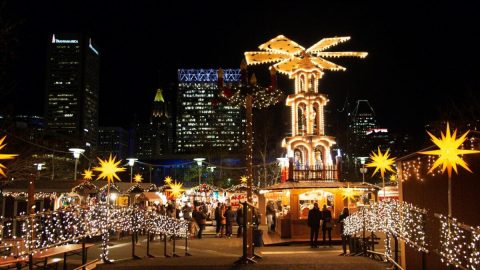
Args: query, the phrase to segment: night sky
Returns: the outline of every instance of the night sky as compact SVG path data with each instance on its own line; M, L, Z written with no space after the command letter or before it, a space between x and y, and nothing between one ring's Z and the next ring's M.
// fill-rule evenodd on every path
M15 70L17 86L13 99L18 113L42 114L45 89L46 46L51 33L70 32L86 33L92 37L101 55L100 124L105 126L118 125L128 126L134 114L147 118L157 86L165 88L175 81L177 68L199 68L238 67L244 51L256 50L259 45L282 33L307 48L324 37L349 35L353 38L348 42L329 49L333 51L349 50L370 52L366 59L337 59L333 61L348 68L346 72L327 72L320 84L321 90L329 95L331 111L341 109L347 95L352 102L357 99L369 99L377 114L381 125L396 130L419 131L427 121L443 119L449 115L451 103L463 109L479 95L479 43L480 25L477 8L471 3L452 2L448 4L428 3L384 2L384 6L379 5L345 4L338 1L291 1L284 3L277 1L267 4L243 1L225 1L218 3L207 1L175 1L171 4L164 1L45 1L9 1L7 3L8 17L18 21ZM291 94L293 82L283 78L280 85ZM267 74L267 65L257 70Z

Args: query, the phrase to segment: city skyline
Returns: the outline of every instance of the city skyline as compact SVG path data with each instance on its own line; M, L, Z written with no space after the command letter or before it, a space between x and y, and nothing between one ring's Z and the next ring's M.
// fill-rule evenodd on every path
M347 72L327 73L318 88L331 99L328 109L334 112L342 109L347 98L353 103L358 99L368 99L375 109L381 126L418 132L430 121L447 119L446 115L455 113L454 101L458 110L469 106L479 82L475 75L478 70L475 61L478 56L467 53L477 45L474 41L459 42L451 37L468 36L475 33L473 11L466 6L460 7L447 4L431 4L403 5L390 12L380 6L313 3L301 13L289 13L288 8L295 4L279 3L275 5L255 4L243 14L235 8L225 10L215 3L165 4L151 4L143 3L131 8L120 5L112 7L104 2L94 6L88 2L71 3L55 2L45 5L32 2L28 10L13 1L7 1L9 19L22 22L17 26L18 41L15 47L14 78L17 83L11 98L16 113L45 114L39 101L45 95L46 41L53 33L76 32L92 36L100 53L100 126L129 126L136 114L141 119L147 118L151 111L144 104L150 104L151 98L159 87L168 91L175 82L177 69L200 67L237 67L246 50L255 50L256 46L279 34L283 34L308 46L323 37L348 35L353 36L350 44L339 46L339 51L354 48L370 52L365 61L340 60L339 64L347 66ZM293 93L293 84L284 76L279 76L279 85L288 93ZM260 83L267 84L265 68L256 70ZM456 55L440 57L452 50ZM281 9L286 15L276 16ZM245 23L237 26L237 20ZM26 94L32 98L25 101ZM111 8L113 12L104 13Z

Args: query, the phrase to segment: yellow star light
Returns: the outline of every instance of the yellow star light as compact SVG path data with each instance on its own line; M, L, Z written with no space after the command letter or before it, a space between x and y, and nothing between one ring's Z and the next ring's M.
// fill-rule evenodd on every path
M174 183L170 183L169 185L170 189L169 190L174 198L176 198L181 195L184 191L183 187L182 189L183 184L182 183L178 183L175 181Z
M84 169L84 174L81 175L83 176L85 180L92 180L93 174L94 173L90 170L86 169L85 171Z
M248 179L247 176L241 176L240 181L241 179L241 184L246 184Z
M164 181L167 185L171 184L173 179L169 176L166 176L164 180Z
M143 178L141 174L136 174L134 177L134 181L137 183L141 183L143 180Z
M397 177L396 174L392 174L391 176L390 174L389 180L394 182L397 181Z
M342 195L343 199L350 199L348 200L354 199L354 194L355 196L354 190L355 189L351 188L349 186L346 188L342 189Z
M373 177L380 169L380 171L382 178L383 178L386 171L396 172L391 167L394 163L395 158L389 158L390 154L388 149L384 154L380 151L380 148L378 148L378 154L373 151L371 155L370 154L370 159L373 161L365 165L368 167L375 167L375 170L372 175Z
M19 156L16 154L0 154L0 160L5 159L5 160L9 159L13 159L17 156ZM6 173L2 170L7 168L2 164L0 163L0 175L6 177ZM4 139L5 141L6 135L1 139L0 140L0 150L2 150L6 145L7 144L3 144Z
M439 156L430 169L429 173L442 164L442 174L446 169L449 177L451 177L452 169L458 174L457 165L459 165L467 170L467 171L472 172L469 168L467 164L459 155L468 154L480 153L480 151L476 150L472 150L458 149L464 142L469 132L464 133L460 138L456 138L457 129L454 130L453 134L451 134L448 121L445 134L441 131L441 138L436 137L427 131L432 141L440 148L437 150L419 152L420 154L429 155L437 155Z
M116 157L112 157L112 155L110 155L108 160L103 160L99 158L98 159L100 163L100 166L98 167L93 168L94 171L98 171L102 173L97 177L97 181L99 179L107 179L108 183L113 182L115 178L119 181L121 181L117 174L115 173L124 171L127 169L117 166L121 163L121 159L116 162Z

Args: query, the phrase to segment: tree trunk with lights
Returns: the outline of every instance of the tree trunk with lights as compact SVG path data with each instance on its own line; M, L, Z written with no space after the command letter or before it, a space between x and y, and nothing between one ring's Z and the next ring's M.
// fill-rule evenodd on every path
M252 104L253 98L251 95L247 95L246 98L246 136L247 134L246 143L246 154L247 176L247 201L249 204L253 204L252 188L253 176L253 132L252 117L253 119ZM253 240L253 227L249 226L247 229L247 242L248 244L247 249L247 253L249 257L254 257ZM252 209L249 205L247 216L247 224L251 225L253 220L252 215Z

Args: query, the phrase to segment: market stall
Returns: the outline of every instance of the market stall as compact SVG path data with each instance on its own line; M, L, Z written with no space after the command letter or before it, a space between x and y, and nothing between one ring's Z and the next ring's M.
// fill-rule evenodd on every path
M226 201L225 199L226 204L232 206L233 211L236 211L240 204L241 203L246 201L247 197L247 186L244 182L240 184L236 185L226 189ZM253 203L254 205L258 205L258 197L259 191L258 187L254 186L252 187L253 199Z

